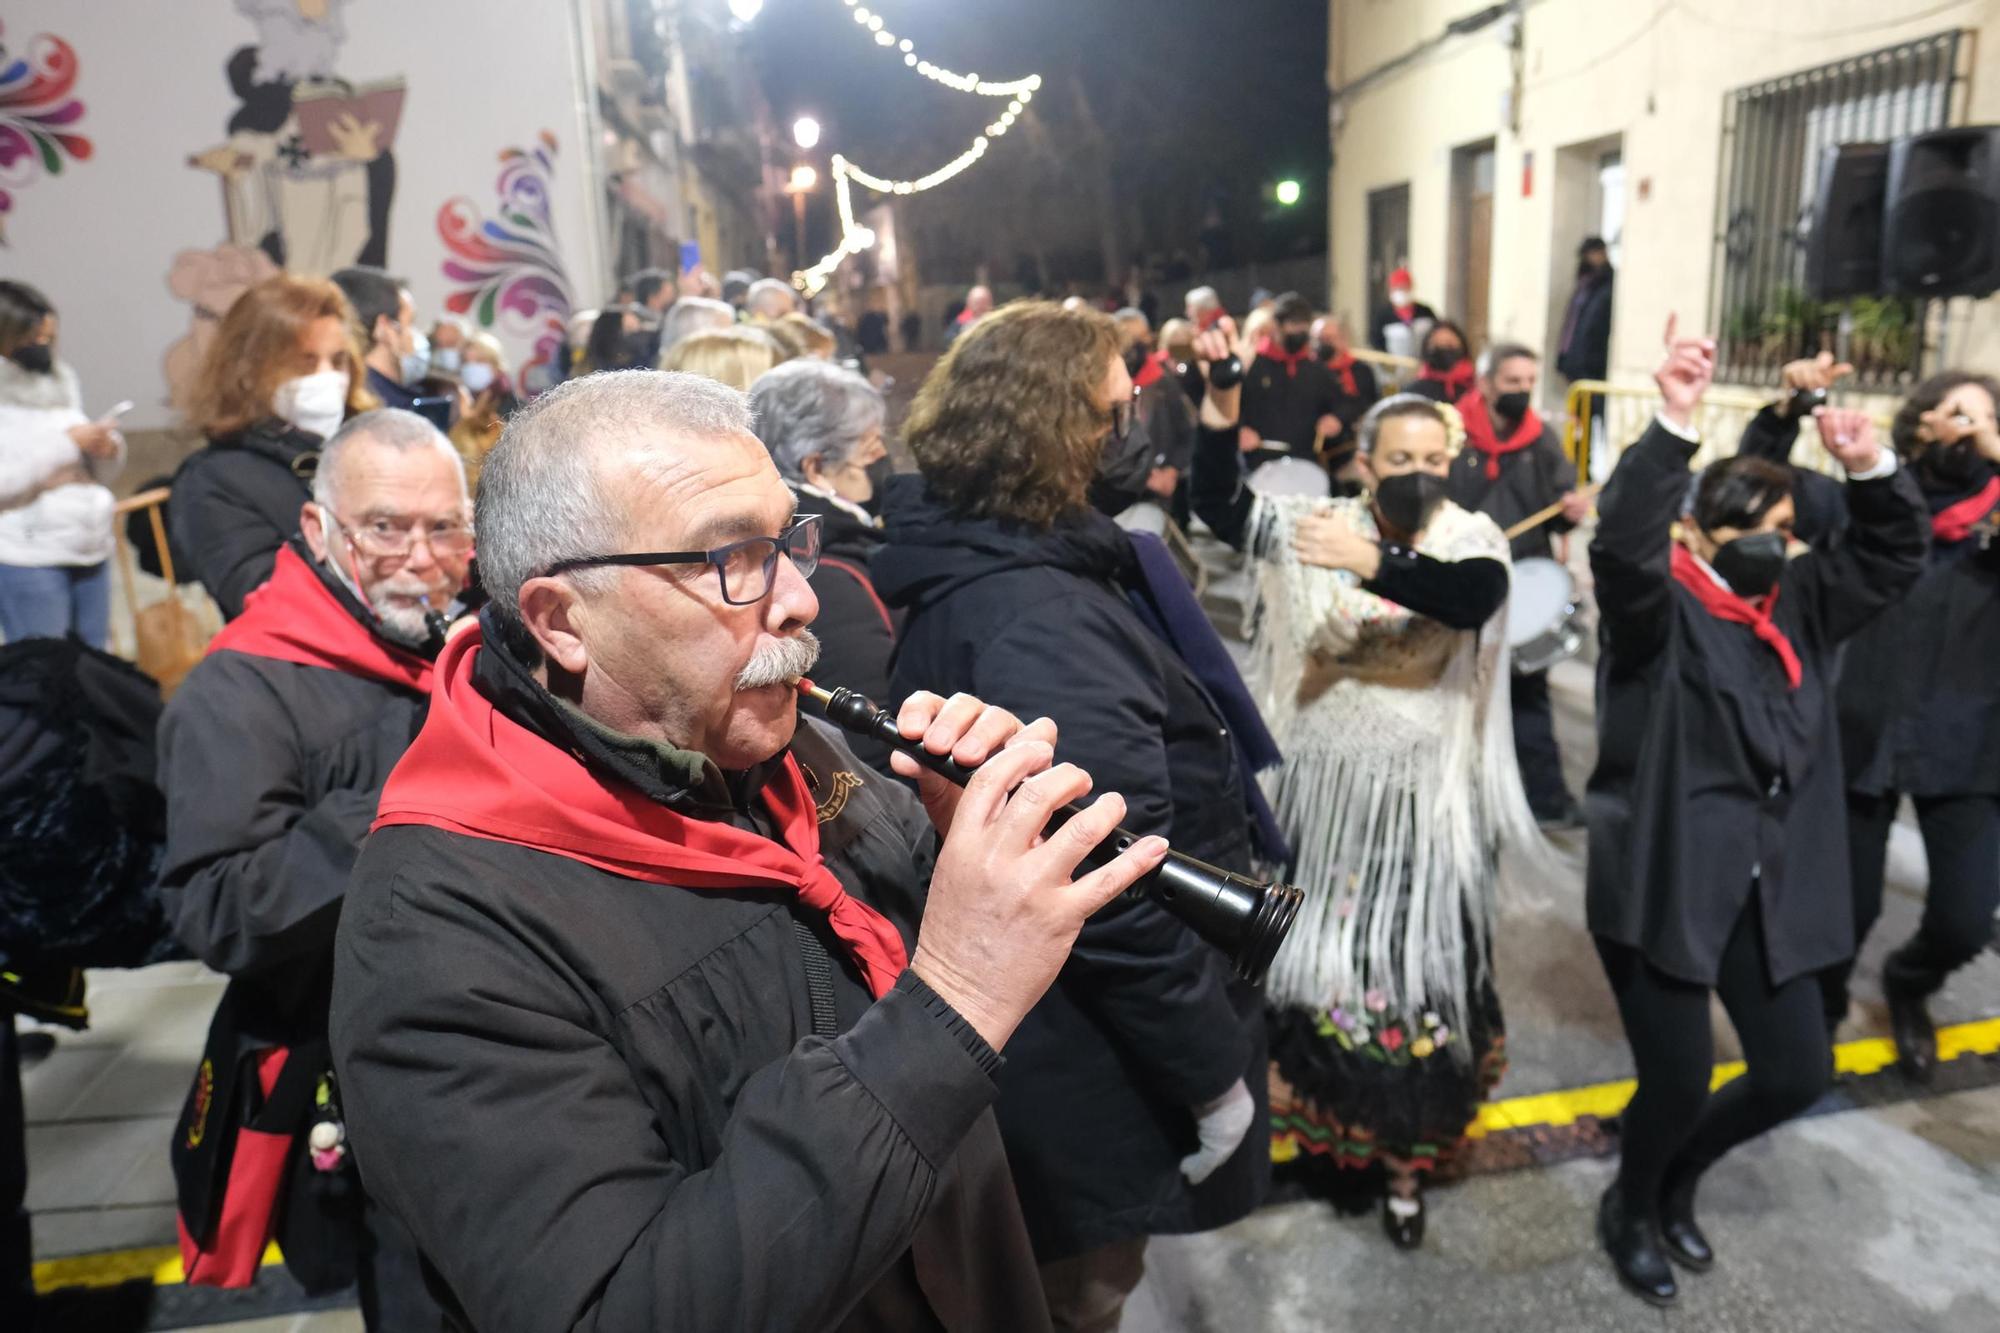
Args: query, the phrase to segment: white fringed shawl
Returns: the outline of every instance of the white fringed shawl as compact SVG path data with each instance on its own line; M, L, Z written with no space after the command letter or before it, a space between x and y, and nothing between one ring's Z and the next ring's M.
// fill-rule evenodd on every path
M1521 785L1512 744L1504 604L1477 633L1450 629L1365 591L1351 574L1301 565L1291 550L1297 519L1315 509L1338 514L1365 537L1380 539L1366 500L1260 497L1252 514L1252 550L1258 557L1254 686L1286 760L1265 785L1295 854L1294 881L1306 896L1297 921L1271 972L1267 989L1275 1002L1410 1018L1434 1011L1457 1032L1470 1032L1467 980L1483 981L1490 956L1498 843L1538 849L1543 845ZM1416 543L1419 552L1444 560L1486 557L1508 562L1508 544L1493 521L1445 502Z

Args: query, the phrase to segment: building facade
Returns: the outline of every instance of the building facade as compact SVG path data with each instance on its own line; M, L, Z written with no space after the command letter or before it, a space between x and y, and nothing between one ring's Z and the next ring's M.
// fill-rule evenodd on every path
M1861 367L1861 388L1889 396L1943 365L2000 366L2000 300L1815 302L1804 291L1804 234L1825 148L1945 126L2000 123L2000 5L1987 0L1941 5L1920 0L1827 0L1795 13L1709 0L1563 0L1487 5L1455 0L1332 0L1329 66L1333 147L1330 263L1335 307L1364 322L1380 303L1387 274L1407 265L1419 298L1466 324L1476 347L1504 337L1541 349L1552 364L1583 237L1605 236L1617 267L1611 378L1643 383L1655 364L1668 314L1722 338L1721 381L1770 385L1784 359L1821 348L1840 349Z

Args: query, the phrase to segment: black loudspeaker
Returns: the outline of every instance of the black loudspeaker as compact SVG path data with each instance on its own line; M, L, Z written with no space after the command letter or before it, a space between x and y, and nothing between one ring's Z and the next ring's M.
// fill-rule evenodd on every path
M1882 239L1883 288L1894 294L1928 298L1963 296L1985 297L2000 289L2000 125L1942 129L1896 141L1890 149Z
M1857 143L1829 147L1823 150L1806 246L1805 287L1810 298L1823 301L1876 293L1880 290L1884 215L1890 155L1889 144Z

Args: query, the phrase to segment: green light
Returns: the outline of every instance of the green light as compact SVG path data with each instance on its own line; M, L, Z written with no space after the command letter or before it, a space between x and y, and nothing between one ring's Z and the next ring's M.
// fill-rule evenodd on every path
M1288 207L1298 203L1302 194L1302 188L1299 182L1293 179L1284 179L1276 183L1275 190L1275 198L1280 205Z

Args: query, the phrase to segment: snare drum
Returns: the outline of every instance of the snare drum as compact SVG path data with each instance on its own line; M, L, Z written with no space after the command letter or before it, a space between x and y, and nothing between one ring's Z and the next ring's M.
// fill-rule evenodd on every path
M1553 559L1536 557L1515 561L1507 613L1507 635L1514 673L1526 675L1541 672L1574 655L1582 645L1583 631L1580 625L1575 582L1568 569Z

